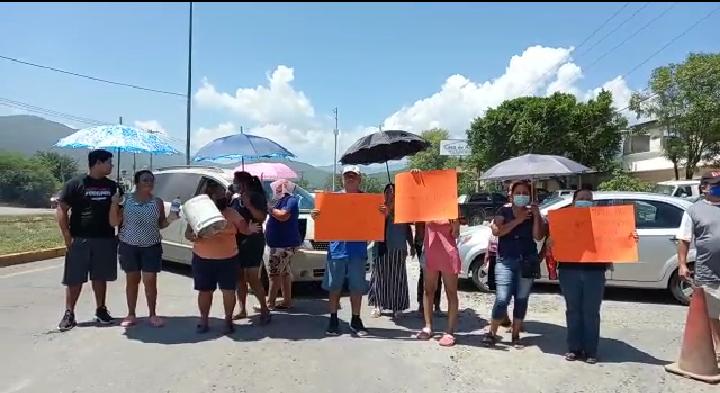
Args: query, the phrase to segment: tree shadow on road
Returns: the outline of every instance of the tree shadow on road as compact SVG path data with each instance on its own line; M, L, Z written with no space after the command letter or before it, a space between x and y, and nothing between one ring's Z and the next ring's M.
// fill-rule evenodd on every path
M553 324L535 321L526 321L524 325L527 332L534 335L523 339L524 346L537 346L542 352L562 356L567 352L566 338L567 328ZM598 349L601 363L637 363L655 365L665 365L671 362L659 359L629 344L616 339L611 338L601 337Z

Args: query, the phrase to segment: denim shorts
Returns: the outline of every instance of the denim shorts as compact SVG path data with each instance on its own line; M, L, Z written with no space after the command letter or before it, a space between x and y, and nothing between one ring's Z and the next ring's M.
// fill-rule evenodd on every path
M348 286L351 294L366 294L368 287L366 280L366 259L338 259L336 260L327 260L322 287L329 292L337 292L342 290L346 277L348 281Z

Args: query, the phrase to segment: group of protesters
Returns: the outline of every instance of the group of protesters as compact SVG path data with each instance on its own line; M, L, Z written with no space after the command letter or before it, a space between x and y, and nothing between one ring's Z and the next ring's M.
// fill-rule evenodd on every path
M113 321L105 305L106 283L117 279L117 260L127 275L126 288L128 312L121 325L129 329L136 324L136 306L139 284L144 284L151 326L160 327L165 323L156 313L157 286L156 279L162 263L161 229L167 227L177 214L166 214L164 202L153 195L154 176L149 170L135 173L135 190L123 196L117 183L107 178L112 169L112 153L98 149L88 155L89 173L65 184L56 215L67 247L63 279L66 290L65 312L58 328L64 331L76 325L74 311L83 283L91 279L97 305L96 322L107 325ZM228 222L224 229L210 236L198 236L189 225L184 234L193 244L192 269L200 316L197 333L209 331L209 314L215 289L222 291L225 318L224 333L234 333L234 320L246 318L248 285L257 298L260 325L270 323L272 311L292 308L291 261L301 242L295 186L289 179L272 182L270 201L258 178L246 172L235 172L231 191L215 181L205 180L203 190ZM361 317L363 296L367 293L372 317L381 317L384 310L399 318L410 306L406 259L417 255L422 270L418 290L419 311L425 324L414 336L419 340L435 339L442 346L455 346L458 320L458 276L462 267L456 242L461 228L457 220L448 220L395 224L395 186L391 183L384 188L384 201L378 208L385 218L385 240L374 242L371 252L373 261L369 286L366 280L368 241L330 241L322 287L329 292L329 317L326 333L334 336L342 333L338 312L345 283L349 289L351 309L350 331L357 336L369 335ZM498 210L491 224L493 239L488 249L486 263L492 262L495 294L488 332L481 337L484 344L492 347L502 340L497 330L502 326L511 326L511 346L522 348L521 334L534 279L540 278L540 262L553 246L552 234L538 207L530 181L518 181L508 187L509 203ZM720 342L720 171L703 176L704 198L687 211L679 235L679 276L689 279L690 273L686 257L688 246L694 240L698 252L695 267L697 282L706 288L716 344ZM605 284L605 273L612 263L579 263L575 261L559 261L559 283L566 302L568 359L597 363L600 332L600 310ZM358 166L345 166L342 172L343 193L361 193L362 175ZM593 206L593 191L585 187L574 192L573 206L581 209ZM434 316L444 315L440 310L441 287L447 297L447 325L439 335L433 329ZM266 268L271 283L266 295L259 276L266 246L270 249ZM323 215L322 209L312 210L313 219ZM512 319L507 312L512 300Z

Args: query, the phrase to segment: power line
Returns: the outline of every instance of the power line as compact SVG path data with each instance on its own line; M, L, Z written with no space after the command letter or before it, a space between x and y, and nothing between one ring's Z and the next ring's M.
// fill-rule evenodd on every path
M0 55L0 58L5 60L24 65L48 70L64 74L86 79L97 82L132 88L139 90L163 94L186 97L186 94L169 91L155 89L141 86L136 84L114 81L101 78L85 74L60 69L56 67L25 61L12 57Z
M642 66L646 64L650 60L660 53L668 47L694 29L707 19L711 17L715 13L720 10L720 6L716 7L699 19L685 30L673 38L659 49L653 53L640 63L624 74L626 76L627 76L633 73Z
M0 105L11 108L17 109L28 112L46 115L47 116L72 121L89 125L99 125L110 124L109 122L105 122L98 120L66 113L25 103L20 101L0 97Z
M618 25L613 29L607 33L582 53L584 54L588 53L594 48L601 43L608 37L616 32L643 10L648 7L650 3L646 1L646 3L633 12L630 16L625 19Z
M582 41L576 48L577 50L581 47L603 28L626 8L632 3L627 2L608 18Z
M664 16L677 5L677 2L673 3L667 8L662 12L648 22L616 45L598 57L592 62L583 69L586 71L592 67L608 55L616 50L650 26Z

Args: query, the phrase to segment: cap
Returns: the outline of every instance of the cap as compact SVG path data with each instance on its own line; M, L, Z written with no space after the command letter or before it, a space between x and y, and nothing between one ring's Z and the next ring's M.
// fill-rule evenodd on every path
M344 166L342 174L349 173L354 173L358 175L361 175L361 172L359 167L355 165L346 165L348 166Z
M715 185L720 184L720 169L716 169L718 170L711 170L707 172L704 173L701 178L701 183L710 184Z

